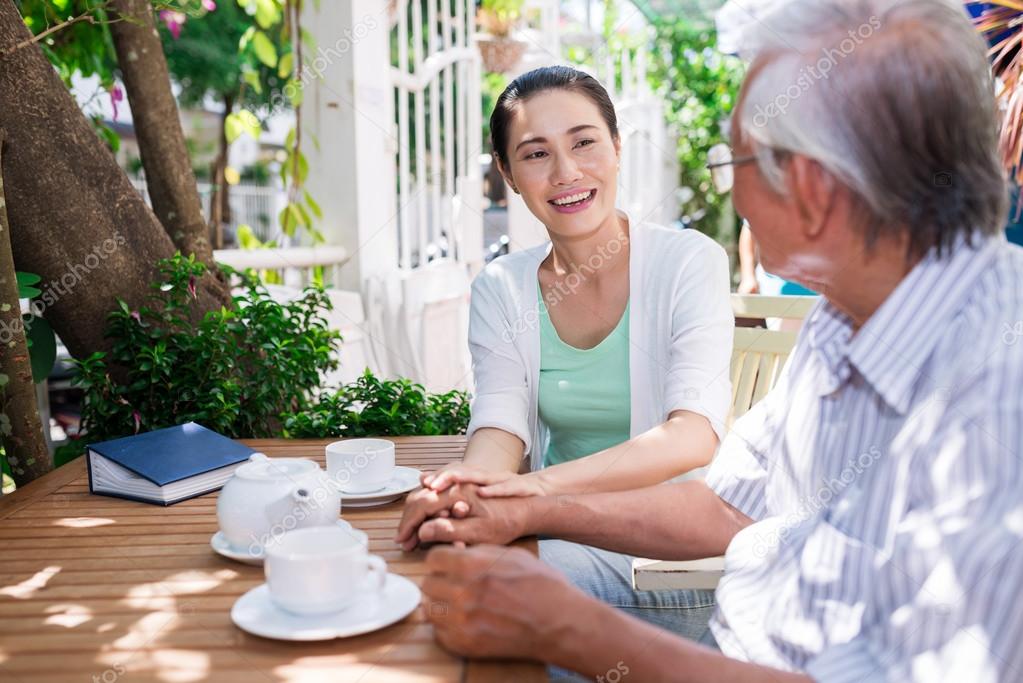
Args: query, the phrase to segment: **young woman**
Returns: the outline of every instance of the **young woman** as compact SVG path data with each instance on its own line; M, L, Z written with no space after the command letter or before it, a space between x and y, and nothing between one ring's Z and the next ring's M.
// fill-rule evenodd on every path
M480 495L539 495L631 489L659 483L707 464L721 438L730 401L729 368L734 320L730 309L728 264L724 249L698 231L668 229L615 207L621 146L615 110L604 88L591 76L567 66L538 68L515 79L498 99L491 121L492 146L501 175L548 230L549 243L496 259L479 274L472 286L469 341L473 360L475 391L464 462L423 478L424 488L409 497L397 540L406 550L415 547L425 501L456 482L484 485ZM586 585L587 568L596 563L614 563L623 582L620 606L642 608L708 607L713 604L711 591L678 597L659 592L639 596L631 591L631 558L558 540L541 540L541 557L565 570L577 584L608 600L607 592Z

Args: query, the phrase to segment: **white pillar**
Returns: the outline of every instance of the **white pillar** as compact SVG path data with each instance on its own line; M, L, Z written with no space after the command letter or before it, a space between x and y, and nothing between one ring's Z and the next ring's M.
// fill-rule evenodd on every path
M319 3L303 3L302 25L315 39L315 50L304 49L302 124L302 149L309 162L307 189L324 212L320 227L328 244L345 246L352 258L340 271L340 287L360 292L367 277L396 271L398 262L395 155L397 148L392 86L390 77L389 22L387 4L374 0L332 0Z

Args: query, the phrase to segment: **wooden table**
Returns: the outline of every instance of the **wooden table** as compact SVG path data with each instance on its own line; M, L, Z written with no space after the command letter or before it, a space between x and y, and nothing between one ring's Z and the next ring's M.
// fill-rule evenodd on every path
M402 622L365 636L315 643L280 642L249 635L233 625L228 614L237 597L264 581L262 568L239 564L213 553L208 542L217 529L216 492L166 508L89 494L83 457L0 499L0 682L96 681L103 683L152 681L161 683L295 681L320 683L410 681L526 682L546 680L543 667L533 663L465 661L439 648L420 608ZM368 510L342 510L343 517L370 535L370 551L383 557L392 570L420 583L425 572L422 552L404 553L391 541L403 508L401 501ZM463 437L396 437L398 463L431 471L463 455ZM323 463L325 441L246 440L246 444L271 456L305 456Z

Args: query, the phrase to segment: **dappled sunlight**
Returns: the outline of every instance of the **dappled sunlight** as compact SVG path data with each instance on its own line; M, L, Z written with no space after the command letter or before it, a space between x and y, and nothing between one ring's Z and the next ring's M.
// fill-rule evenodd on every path
M44 620L44 624L51 625L63 626L67 628L73 628L92 620L92 610L83 606L77 605L58 605L48 609L48 611L52 611L56 609L63 609L63 612L56 614L52 614Z
M152 601L156 599L162 605L161 600L169 596L194 594L208 591L238 576L236 570L226 569L219 569L214 571L187 570L169 575L160 582L144 583L131 587L124 601L127 605L138 608L158 609L158 605Z
M27 599L31 597L39 590L45 587L51 578L62 570L60 566L50 566L37 572L31 577L17 584L10 585L0 589L0 595L4 595L18 599Z
M116 523L114 519L94 517L79 517L75 518L62 518L54 520L53 525L74 528L86 528L110 525Z
M210 657L208 653L191 650L169 649L163 649L151 653L149 658L156 669L157 678L172 683L190 683L208 678L210 671Z
M1023 537L1023 505L1020 505L1007 512L1003 520L1006 528L1011 533L1019 537Z
M160 613L151 613L142 616L132 625L126 629L124 635L112 641L111 645L119 649L132 650L144 648L155 643L162 632L172 628L185 619L181 616L176 614ZM107 624L99 629L101 633L109 629L105 627L113 628L116 624Z
M982 626L976 625L959 630L938 652L930 652L919 656L912 662L913 680L966 680L978 683L993 683L999 680L997 663L992 660L991 639Z

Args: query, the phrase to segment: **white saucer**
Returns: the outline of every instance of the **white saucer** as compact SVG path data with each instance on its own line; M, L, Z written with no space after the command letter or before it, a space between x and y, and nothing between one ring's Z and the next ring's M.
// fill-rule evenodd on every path
M354 508L369 507L393 502L420 485L420 470L411 467L395 466L391 480L382 488L374 491L363 493L348 493L342 490L342 511L346 508Z
M365 595L346 608L334 614L306 616L295 615L281 609L274 604L267 584L263 584L249 591L236 601L231 611L231 620L241 629L258 636L282 640L311 641L350 637L374 631L400 621L417 608L422 597L419 589L410 579L388 572L383 590L378 594Z
M266 554L262 548L257 553L253 553L247 550L239 550L230 544L227 540L222 531L218 531L212 537L210 543L213 550L219 554L230 559L246 564L255 565L262 565ZM344 519L338 519L337 524L343 528L347 529L351 529L352 525Z

